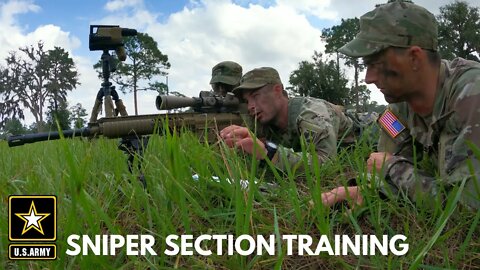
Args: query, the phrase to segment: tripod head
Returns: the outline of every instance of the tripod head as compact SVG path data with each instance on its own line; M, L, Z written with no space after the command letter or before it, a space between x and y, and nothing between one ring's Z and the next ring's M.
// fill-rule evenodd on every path
M117 25L90 25L89 43L89 47L90 51L101 50L106 51L111 50L115 50L118 58L121 61L126 61L126 56L123 40L122 38L128 36L133 36L137 35L136 29L122 28Z

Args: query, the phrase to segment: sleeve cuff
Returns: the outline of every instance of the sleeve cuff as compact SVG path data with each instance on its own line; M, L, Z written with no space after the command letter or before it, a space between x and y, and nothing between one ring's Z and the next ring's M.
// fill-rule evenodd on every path
M392 156L386 163L386 167L383 175L386 180L389 175L390 175L390 171L391 171L393 167L400 163L405 162L410 164L414 164L410 160L402 156Z

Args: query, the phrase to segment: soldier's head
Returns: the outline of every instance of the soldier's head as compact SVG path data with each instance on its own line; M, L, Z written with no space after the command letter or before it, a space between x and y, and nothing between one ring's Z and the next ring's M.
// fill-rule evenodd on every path
M360 31L353 40L341 47L338 51L348 56L355 57L362 57L367 71L365 81L369 83L373 83L382 91L388 103L407 101L414 96L419 87L418 80L421 76L426 76L422 72L433 67L438 69L440 58L438 51L437 22L433 14L425 9L406 0L391 0L386 4L377 5L375 9L360 17Z
M278 72L274 68L268 67L260 67L252 70L248 72L241 78L240 85L233 90L233 93L243 100L247 102L249 114L257 119L256 120L263 124L276 124L282 115L282 110L285 114L286 107L288 103L288 97L282 83Z
M231 61L224 61L219 63L212 68L212 77L210 83L214 92L224 97L228 92L232 92L235 87L239 85L239 82L242 76L242 67L238 63Z

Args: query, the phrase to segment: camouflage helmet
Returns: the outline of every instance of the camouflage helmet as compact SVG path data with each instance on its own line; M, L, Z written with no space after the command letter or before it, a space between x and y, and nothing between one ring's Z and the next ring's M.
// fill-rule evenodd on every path
M242 67L238 63L231 61L224 61L219 63L212 68L212 76L210 84L217 83L222 83L235 86L238 85L242 75Z
M237 95L243 90L248 89L257 89L262 87L268 84L282 84L279 74L274 68L268 67L257 68L252 70L248 72L241 78L239 86L233 89L233 93Z
M362 57L374 54L389 47L409 47L415 45L427 50L438 51L437 42L438 31L437 22L433 14L424 8L414 4L410 1L404 0L391 0L386 4L378 5L374 10L367 13L360 17L360 31L353 40L341 47L338 51L346 55L354 57Z

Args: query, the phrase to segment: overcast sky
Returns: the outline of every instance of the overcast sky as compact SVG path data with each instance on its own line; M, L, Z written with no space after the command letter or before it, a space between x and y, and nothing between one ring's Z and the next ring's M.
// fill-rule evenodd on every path
M298 63L303 60L311 60L314 50L323 51L325 46L320 39L321 30L339 24L341 18L359 17L384 1L372 0L260 0L253 1L239 0L122 0L104 1L82 0L54 1L48 0L0 0L0 64L3 64L8 53L26 45L33 45L42 39L47 50L58 46L66 49L74 60L80 74L80 86L69 94L70 106L80 102L90 114L94 99L101 83L92 67L100 59L101 51L89 52L88 47L89 24L113 24L147 33L157 41L160 50L168 56L172 67L169 71L168 82L171 91L177 91L189 96L196 96L200 90L208 90L212 67L218 62L226 60L236 61L242 65L245 72L257 67L268 66L276 68L279 72L283 83L287 86L290 73L298 67ZM155 97L154 92L139 92L139 114L157 113L154 103ZM439 11L439 7L452 2L445 0L419 0L414 3L424 6L436 15ZM134 113L133 94L121 95L130 114ZM372 89L372 100L385 104L382 96ZM469 5L478 6L478 0L468 0ZM32 122L33 118L27 114L27 122Z

